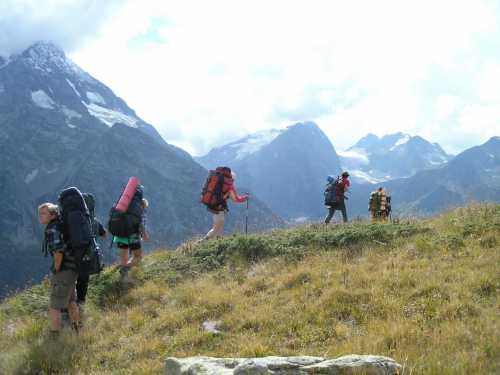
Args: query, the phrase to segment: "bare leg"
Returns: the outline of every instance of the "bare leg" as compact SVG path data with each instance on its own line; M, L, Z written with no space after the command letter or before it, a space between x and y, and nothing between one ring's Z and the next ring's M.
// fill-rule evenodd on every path
M142 250L140 249L136 249L138 250L132 250L132 254L133 254L132 258L128 261L127 266L130 267L136 266L141 262L142 258Z
M68 311L71 322L76 323L80 322L79 321L79 311L78 306L76 302L70 302L68 306Z
M60 309L57 309L49 308L49 314L51 325L51 331L60 331L61 327L61 313Z
M122 248L120 254L121 264L124 268L125 267L128 265L129 259L129 249L127 248Z
M221 212L217 214L213 214L213 226L210 231L209 231L205 237L206 239L210 239L218 236L222 236L223 235L224 219L224 212Z

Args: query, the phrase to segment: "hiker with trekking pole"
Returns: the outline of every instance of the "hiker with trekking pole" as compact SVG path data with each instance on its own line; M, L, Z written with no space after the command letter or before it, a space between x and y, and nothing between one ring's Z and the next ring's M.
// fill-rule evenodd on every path
M239 196L235 188L234 182L236 176L229 167L219 167L210 171L201 193L201 202L206 206L208 211L212 213L213 221L213 225L209 232L199 241L202 241L223 236L223 232L225 219L225 215L228 210L227 202L229 198L236 203L242 203L247 202L247 209L249 195ZM248 209L247 211L245 230L248 231Z

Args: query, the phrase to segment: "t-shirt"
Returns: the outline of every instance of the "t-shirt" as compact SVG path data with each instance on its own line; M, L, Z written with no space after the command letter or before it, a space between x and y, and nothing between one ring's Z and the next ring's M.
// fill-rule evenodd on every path
M347 191L350 185L350 181L346 178L342 178L339 182L338 184L337 193L337 197L340 199L344 199L345 192Z
M56 219L50 222L46 227L44 233L44 253L50 253L51 256L53 256L55 252L59 252L63 253L63 259L61 265L61 270L76 269L76 265L75 260L72 253L65 244L59 221Z

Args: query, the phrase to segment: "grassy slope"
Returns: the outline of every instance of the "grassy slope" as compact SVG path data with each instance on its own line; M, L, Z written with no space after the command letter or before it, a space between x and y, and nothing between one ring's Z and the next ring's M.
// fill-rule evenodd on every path
M484 374L500 372L499 316L500 206L473 206L423 222L379 225L357 224L324 228L321 224L247 237L237 236L198 245L188 243L173 252L157 252L145 258L143 268L135 272L135 285L127 291L119 287L117 268L111 268L92 283L85 315L86 330L77 338L69 331L56 343L47 341L47 285L36 286L4 302L0 307L0 373L114 373L160 374L164 357L197 355L224 356L307 355L334 357L349 353L389 355L405 366L409 374ZM200 326L206 319L222 321L223 335L205 333Z

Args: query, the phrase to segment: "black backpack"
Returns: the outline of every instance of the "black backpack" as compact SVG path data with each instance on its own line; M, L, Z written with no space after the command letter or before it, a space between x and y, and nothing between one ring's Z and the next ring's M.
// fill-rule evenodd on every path
M116 237L128 237L133 234L138 233L144 211L142 202L143 196L143 190L141 186L138 186L126 212L123 212L116 210L115 206L111 208L108 224L109 233Z
M104 267L103 256L100 248L98 243L96 239L98 230L98 226L95 217L95 199L92 193L82 193L83 197L88 208L91 222L91 236L92 234L91 246L88 252L84 257L80 268L82 274L91 275L100 273Z
M327 185L324 194L324 201L326 206L330 206L335 205L338 201L339 177L337 179L328 184Z
M61 230L65 244L71 253L76 265L76 271L80 272L84 258L90 249L92 242L92 232L90 216L84 199L80 191L75 187L69 187L61 192L58 199L60 210L60 224Z

